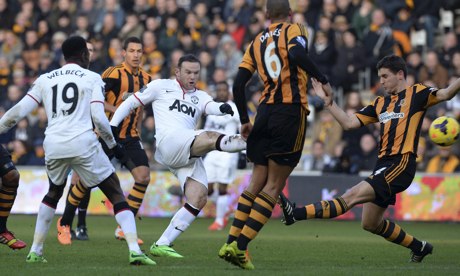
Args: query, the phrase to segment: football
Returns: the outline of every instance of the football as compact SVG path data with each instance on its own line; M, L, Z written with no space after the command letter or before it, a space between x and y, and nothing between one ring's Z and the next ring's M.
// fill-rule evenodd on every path
M458 122L453 118L445 116L441 116L443 117L439 117L432 122L429 131L429 136L432 141L436 144L442 146L449 146L453 144L457 141L459 137L460 127Z

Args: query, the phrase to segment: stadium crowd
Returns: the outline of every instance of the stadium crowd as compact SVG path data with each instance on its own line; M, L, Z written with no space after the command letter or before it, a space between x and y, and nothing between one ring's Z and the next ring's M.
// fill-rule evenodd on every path
M91 70L101 73L108 67L122 62L122 42L129 36L139 37L144 45L143 68L155 79L173 77L178 58L185 53L192 53L200 58L202 68L198 87L214 96L217 82L227 81L231 86L244 51L253 37L266 26L262 0L20 0L0 0L0 116L22 98L38 75L60 67L64 63L60 45L70 35L80 35L93 44L95 49L90 66ZM375 67L378 60L394 52L407 60L409 84L420 82L433 87L446 87L450 81L460 77L460 2L453 0L432 1L418 0L291 0L293 10L292 21L309 26L309 54L323 73L327 75L337 94L343 96L341 104L347 112L357 111L381 93ZM331 115L323 110L321 101L312 94L309 100L312 110L313 125L306 141L305 152L297 169L352 174L372 169L377 161L376 145L379 132L378 125L344 132ZM47 120L43 107L40 107L9 132L0 136L0 143L7 146L16 165L43 165L43 141ZM419 171L448 172L459 170L460 142L449 148L440 149L428 139L428 129L432 120L441 115L449 115L460 119L460 97L428 113L423 124L417 162ZM147 110L142 125L142 139L149 158L153 164L154 138L154 121L151 110ZM246 89L249 111L254 115L262 86L258 78L253 78Z

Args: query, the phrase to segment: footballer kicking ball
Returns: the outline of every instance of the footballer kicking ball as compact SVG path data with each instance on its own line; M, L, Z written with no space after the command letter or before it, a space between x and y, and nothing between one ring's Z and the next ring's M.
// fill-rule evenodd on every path
M453 118L445 116L441 116L443 117L439 117L432 122L429 131L429 136L432 141L436 144L440 146L449 146L455 143L459 138L460 127L458 122Z

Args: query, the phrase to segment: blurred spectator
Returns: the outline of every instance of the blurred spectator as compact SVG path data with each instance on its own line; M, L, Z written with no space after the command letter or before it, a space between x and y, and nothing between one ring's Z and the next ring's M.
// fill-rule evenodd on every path
M27 118L22 118L18 123L15 129L14 130L14 139L16 140L20 140L25 141L29 143L32 141L32 133L29 126L29 122Z
M452 57L451 63L449 67L449 75L452 76L460 76L460 50L454 53Z
M219 46L215 60L215 66L226 70L228 78L233 79L235 78L239 65L243 56L242 52L238 49L236 44L233 38L229 35L224 35L220 41Z
M433 49L435 41L435 33L439 23L439 13L442 1L411 0L413 1L405 1L409 3L413 3L413 8L412 15L414 18L419 29L423 28L426 32L426 44L429 49Z
M175 49L179 46L179 37L178 39L179 32L178 34L179 23L178 19L173 17L167 17L166 20L166 27L162 29L161 29L160 33L158 37L158 47L160 51L162 51L166 59L169 59L172 52Z
M393 54L394 41L392 36L392 32L391 28L387 24L384 12L380 9L373 10L371 23L364 33L363 40L363 44L368 67L371 69L371 86L376 82L378 76L376 68L377 62L382 58L390 54Z
M371 24L372 12L373 14L374 8L375 8L372 0L363 0L358 10L354 12L353 18L351 22L352 27L356 30L357 36L361 42L364 37L364 35L366 30Z
M392 21L396 19L399 10L406 7L406 1L396 0L376 0L375 2L376 6L377 6L384 11L385 16L391 20Z
M412 51L412 47L411 42L409 37L414 25L414 22L410 15L409 9L404 7L398 10L396 18L392 21L391 26L393 30L393 37L395 41L396 45L395 51L398 56L405 57Z
M246 31L246 27L240 24L240 23L237 19L233 17L229 17L227 22L226 25L226 33L231 35L231 36L234 40L238 49L242 49L242 46L244 38Z
M82 15L87 17L90 28L91 26L91 31L93 31L98 19L98 17L101 12L100 8L96 5L96 1L94 0L81 0L77 9L76 14L78 16Z
M184 30L179 36L179 48L183 50L184 52L192 54L197 55L197 54L199 47L199 46L196 41L193 40L189 30Z
M29 127L32 134L31 139L31 141L42 140L45 138L44 132L45 132L47 126L48 120L44 107L41 106L37 108L36 113L36 118L34 118L34 120L33 124Z
M100 11L98 17L97 15L97 20L94 26L94 30L96 33L101 32L103 32L104 26L105 25L107 24L106 19L107 21L106 17L109 13L110 14L112 15L113 25L114 26L110 28L117 29L121 28L124 22L125 17L125 13L124 11L120 6L117 0L104 0L102 1L103 5Z
M208 15L208 6L203 2L197 2L193 9L196 16L196 18L201 26L207 29L210 24L210 19Z
M344 16L347 22L351 22L354 14L356 10L355 6L353 5L351 0L336 0L337 9L335 15L335 17L340 16Z
M33 25L40 21L44 21L48 22L51 14L53 10L53 0L38 0L37 3L37 8L35 12L34 13L34 23Z
M439 50L439 61L442 65L443 67L448 68L451 66L451 61L452 63L453 56L456 52L460 51L460 46L458 43L457 37L455 33L453 32L449 32L444 35L442 42L442 46Z
M229 19L233 17L238 23L244 27L245 27L249 26L249 22L251 17L252 11L252 7L248 4L246 0L231 0L227 1L223 11L223 19L228 22L230 21Z
M12 64L21 54L21 53L23 46L20 40L12 31L8 30L5 33L5 38L2 44L1 45L0 52L0 56L3 56L7 58L9 64Z
M446 68L442 66L439 62L437 53L432 50L427 52L425 59L424 66L421 67L418 78L421 83L426 83L426 81L431 80L435 85L435 87L441 88L447 86L448 82L448 72Z
M0 26L5 29L11 29L13 25L14 19L14 15L18 12L8 3L11 1L5 0L0 0Z
M454 155L451 151L451 147L439 147L439 153L437 154L429 160L426 170L427 173L447 173L460 172L460 161L458 157Z
M313 126L313 130L312 139L322 142L324 144L325 152L328 154L332 155L334 150L335 145L341 140L342 134L342 129L337 121L333 118L332 114L325 110L318 113L318 118L315 122Z
M406 61L407 69L408 74L413 75L415 78L415 83L419 82L419 78L420 70L423 66L422 58L419 52L415 51L413 51L406 57Z
M66 31L67 26L70 26L70 18L74 18L76 10L76 2L69 0L56 0L57 4L54 7L47 19L48 19L52 29L55 31L60 30L67 34L71 33ZM66 19L69 23L64 22Z
M53 34L50 28L49 23L45 20L39 20L37 26L37 31L39 43L41 45L41 49L46 50L50 50L51 48L52 38Z
M167 17L171 17L175 18L179 20L178 29L182 29L184 25L186 17L186 12L183 8L178 6L177 4L177 0L166 0L165 6L166 10L166 12L165 16Z
M167 78L167 71L165 64L165 60L163 54L159 51L154 51L148 55L148 65L143 68L151 75L153 79L163 78Z
M192 11L191 11L187 13L187 14L184 26L184 32L188 32L194 44L195 45L200 47L202 46L203 36L206 31L207 27L207 26L202 25L202 24L197 17L197 15Z
M88 15L83 13L81 13L77 15L75 24L75 28L72 35L77 35L82 37L87 40L89 40L89 38L93 36L92 28L91 28L89 20Z
M201 63L201 69L199 77L199 80L200 86L204 88L203 90L206 90L208 85L212 82L212 79L215 68L214 58L213 57L208 51L204 50L200 52L198 56Z
M311 146L311 153L304 155L301 162L303 170L308 171L322 171L330 166L331 161L331 157L326 153L324 143L318 140L314 140Z
M10 85L7 90L7 93L6 98L3 98L1 104L2 107L6 110L8 110L17 103L18 103L25 93L25 90L24 93L20 90L18 86L14 85Z
M205 50L210 53L214 58L217 54L219 43L219 37L218 32L214 31L213 31L206 36L205 43Z
M106 13L104 16L103 21L102 28L99 33L102 39L104 48L106 49L109 45L110 41L114 38L118 37L119 29L116 24L116 20L115 15L114 13ZM113 1L111 0L106 0L109 1Z
M343 88L344 92L350 91L354 85L359 83L359 71L365 68L365 58L363 54L363 49L361 45L357 44L357 39L356 35L353 30L347 30L343 35L343 46L338 48L337 49L337 60L333 69L333 75L334 77L329 80L335 85Z
M5 98L7 92L8 86L9 86L11 82L10 78L11 70L9 66L8 61L5 56L0 56L0 96L2 99Z
M153 117L154 116L149 116L144 119L144 120L141 127L141 139L144 144L155 145L155 121Z
M328 77L331 78L334 64L336 63L337 53L333 42L329 40L328 35L321 31L316 32L314 41L309 54L311 58L316 64L321 72Z
M376 141L374 137L370 134L365 134L361 137L360 142L360 150L359 154L356 159L356 161L360 163L359 171L372 171L375 167L377 160L378 150Z
M344 43L343 38L344 33L348 30L349 30L349 25L347 20L345 16L341 15L337 15L334 19L333 25L334 37L334 44L336 48L342 47Z
M28 165L29 160L34 154L34 153L31 146L27 141L21 140L14 140L12 146L11 154L11 158L14 164L18 166L23 165Z
M140 38L144 31L144 27L140 22L138 15L132 12L131 12L126 15L124 24L121 28L118 34L118 36L123 42L126 38L134 36L135 37Z

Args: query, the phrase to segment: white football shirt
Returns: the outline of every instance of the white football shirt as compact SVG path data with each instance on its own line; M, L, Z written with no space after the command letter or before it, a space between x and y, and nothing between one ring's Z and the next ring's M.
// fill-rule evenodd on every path
M205 92L197 89L190 91L184 91L181 86L176 80L166 79L159 79L151 82L134 95L143 105L147 103L152 102L155 121L157 143L161 142L162 138L170 131L178 129L195 129L199 120L204 112L207 104L213 101L212 97Z
M46 111L48 123L45 133L44 147L46 156L51 159L75 157L90 150L99 143L93 129L91 113L91 102L104 102L104 83L99 75L76 64L71 63L65 65L59 69L41 75L34 83L26 95L31 97L38 103L42 102Z

